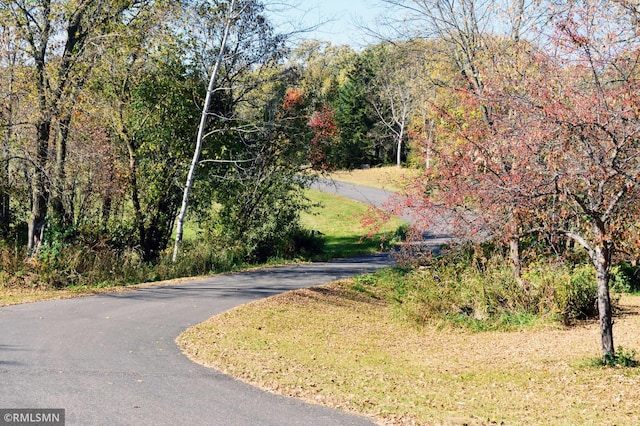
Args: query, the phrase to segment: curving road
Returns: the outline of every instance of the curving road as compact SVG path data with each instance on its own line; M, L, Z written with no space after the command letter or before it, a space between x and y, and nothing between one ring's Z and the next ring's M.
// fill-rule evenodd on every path
M65 408L67 425L371 425L370 420L260 391L213 370L196 365L181 354L173 339L185 329L235 306L293 289L316 285L388 266L392 262L385 254L333 262L269 268L254 271L203 278L180 284L140 288L129 292L11 306L0 308L0 408Z
M286 291L320 284L389 266L393 261L385 254L331 262L279 267L198 279L179 284L139 288L129 292L11 306L0 308L0 408L65 408L67 425L372 425L369 419L263 392L220 373L193 363L180 352L173 340L185 329L238 305Z

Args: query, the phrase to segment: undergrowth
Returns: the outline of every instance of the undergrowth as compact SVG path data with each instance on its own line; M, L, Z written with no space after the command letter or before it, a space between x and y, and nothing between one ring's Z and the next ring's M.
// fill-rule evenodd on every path
M140 252L131 248L118 249L105 242L97 242L93 244L67 244L55 247L55 251L45 245L38 256L28 259L26 251L0 245L0 288L55 289L74 287L84 287L99 288L134 284L238 270L251 265L242 246L218 245L203 241L184 241L182 251L176 263L171 262L170 250L166 250L156 262L145 262ZM260 264L298 259L292 256L280 259L270 259ZM321 242L317 242L314 247L321 247Z
M368 293L388 299L394 307L397 316L415 325L435 324L444 327L450 326L461 327L476 331L517 329L543 323L547 324L557 322L569 324L579 320L591 319L597 316L596 298L597 286L593 267L583 264L569 265L554 259L542 259L524 266L520 280L515 278L507 259L501 253L493 253L486 257L470 250L463 252L455 252L439 258L434 258L427 264L420 267L395 268L355 279L354 288L363 293Z

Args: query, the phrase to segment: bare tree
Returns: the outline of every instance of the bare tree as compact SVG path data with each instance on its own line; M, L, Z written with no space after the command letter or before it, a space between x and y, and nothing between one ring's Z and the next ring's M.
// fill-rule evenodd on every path
M374 82L374 96L373 107L381 123L394 136L396 149L396 165L400 168L402 159L403 145L407 135L407 129L410 123L410 117L413 112L416 95L414 91L414 85L418 77L420 64L414 62L412 53L417 53L411 49L398 46L389 46L388 51L381 59L382 63Z

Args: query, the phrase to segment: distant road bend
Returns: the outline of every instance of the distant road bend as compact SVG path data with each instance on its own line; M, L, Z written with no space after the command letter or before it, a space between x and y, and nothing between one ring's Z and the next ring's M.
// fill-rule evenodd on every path
M388 211L389 207L387 204L389 200L398 194L391 191L361 186L355 184L327 179L318 179L312 186L312 188L331 193L338 194L357 201L371 205L384 211ZM453 226L449 221L442 219L439 223L425 229L421 230L423 240L422 244L432 250L436 249L441 245L451 241L453 233ZM409 224L416 225L416 217L412 214L404 214L399 217L404 220Z
M121 293L10 306L0 309L0 408L65 408L67 425L354 425L372 425L369 419L267 393L242 383L212 369L205 368L190 361L181 352L173 340L185 329L236 306L293 289L318 285L389 266L393 262L386 254L322 263L277 267L192 280L178 284L152 286ZM360 188L359 192L369 200L378 199L379 191Z

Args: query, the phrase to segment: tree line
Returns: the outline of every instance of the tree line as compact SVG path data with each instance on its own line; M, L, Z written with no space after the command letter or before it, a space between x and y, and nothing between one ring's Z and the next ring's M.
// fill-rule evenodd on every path
M100 244L137 250L144 261L156 261L167 246L173 228L196 135L210 67L218 52L230 2L96 1L41 1L2 1L2 106L0 121L2 131L2 217L0 230L4 239L26 247L28 258L37 258L40 253L68 243ZM257 1L243 1L227 40L217 87L210 102L203 159L198 164L199 181L194 189L193 214L205 217L215 208L220 232L237 239L263 221L255 217L270 197L283 198L282 217L293 214L298 202L289 203L304 180L297 177L304 140L292 137L305 129L294 126L295 119L283 104L286 89L296 81L295 71L282 62L287 52L286 36L278 33L266 17L265 6ZM235 220L234 214L242 215L243 224Z
M192 246L181 246L181 253L200 253L207 269L221 258L263 260L275 255L292 255L311 244L298 219L308 204L301 191L312 178L307 172L386 164L412 166L420 171L397 206L398 211L409 208L424 221L453 220L464 239L493 237L509 250L514 275L518 278L533 244L562 258L573 245L582 249L596 270L603 354L614 355L609 287L612 266L619 260L636 261L638 243L638 79L640 10L634 2L623 0L540 1L536 0L381 0L390 10L378 42L360 50L318 41L293 44L292 34L283 34L271 21L267 2L254 0L169 2L160 0L2 0L0 4L2 23L0 42L0 130L0 231L5 269L24 258L33 265L68 270L61 282L83 274L82 262L100 263L107 252L115 265L157 263L166 255L182 202L188 199L189 217L197 226L204 253ZM198 126L205 116L200 151L194 156ZM208 85L211 69L217 69L213 85ZM191 160L193 177L187 180Z

